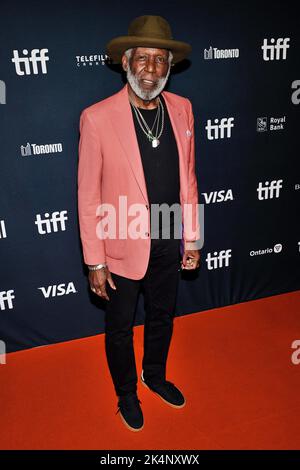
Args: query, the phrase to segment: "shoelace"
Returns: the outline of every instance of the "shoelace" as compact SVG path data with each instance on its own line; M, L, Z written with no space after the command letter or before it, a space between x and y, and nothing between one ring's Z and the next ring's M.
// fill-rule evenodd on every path
M122 406L125 408L123 409L129 408L129 404L142 404L142 403L138 398L136 395L130 395L126 397L126 402L124 399L122 402ZM118 405L118 409L116 413L117 414L120 410L121 406L120 405L121 403L119 399Z

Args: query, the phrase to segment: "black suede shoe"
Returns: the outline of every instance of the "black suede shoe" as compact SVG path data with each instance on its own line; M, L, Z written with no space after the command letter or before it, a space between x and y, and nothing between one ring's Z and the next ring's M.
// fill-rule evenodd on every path
M147 384L143 376L143 370L141 376L141 381L145 387L149 388L153 392L159 396L162 400L172 407L177 408L182 408L186 405L186 400L180 391L173 383L166 380L158 384Z
M138 398L136 393L131 392L123 396L119 396L117 413L120 412L120 416L122 420L126 427L132 431L140 431L144 427L143 414L140 405L141 402Z

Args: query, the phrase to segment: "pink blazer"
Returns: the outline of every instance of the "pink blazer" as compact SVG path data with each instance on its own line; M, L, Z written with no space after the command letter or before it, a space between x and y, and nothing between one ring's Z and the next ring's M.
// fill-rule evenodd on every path
M98 205L106 203L119 207L119 195L126 195L128 208L131 204L143 204L149 212L149 203L141 158L128 95L128 87L127 83L120 91L84 109L80 116L80 131L78 173L78 211L80 234L85 264L107 263L111 272L133 279L141 279L146 273L150 252L151 238L147 231L144 238L121 237L118 230L116 238L100 238L96 229L101 216L97 212ZM183 238L185 249L199 249L200 231L198 211L195 207L198 203L198 192L195 165L194 119L190 100L170 92L162 91L166 103L178 148L180 180L180 200L182 211L182 220L184 225ZM193 222L192 233L186 221L183 208L186 203L191 204L193 209Z

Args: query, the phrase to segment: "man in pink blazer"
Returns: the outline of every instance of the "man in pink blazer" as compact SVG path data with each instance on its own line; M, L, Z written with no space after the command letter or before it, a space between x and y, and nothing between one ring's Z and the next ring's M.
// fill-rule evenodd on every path
M194 270L200 266L200 233L198 207L198 191L195 168L194 120L191 103L188 99L163 90L168 79L171 66L186 57L191 49L187 43L173 40L169 23L160 16L145 15L134 19L129 26L128 35L112 39L106 47L113 62L120 63L127 74L127 83L117 93L84 109L80 117L80 131L78 177L78 215L84 259L89 268L89 281L92 291L106 301L105 340L107 359L118 400L118 411L125 425L134 432L143 429L144 421L137 393L137 377L133 345L133 322L138 292L142 289L145 301L144 352L141 382L170 406L181 409L185 404L185 398L176 385L166 379L166 362L173 329L173 321L180 268ZM173 234L163 239L161 234L177 225L172 218L159 223L154 231L152 207L159 204L174 205L181 209L183 230L181 239ZM138 224L132 217L138 213ZM184 244L180 259L180 243Z

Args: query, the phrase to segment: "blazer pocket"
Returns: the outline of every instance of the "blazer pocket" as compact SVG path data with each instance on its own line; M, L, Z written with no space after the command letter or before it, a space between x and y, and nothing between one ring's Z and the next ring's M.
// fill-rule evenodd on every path
M108 256L115 259L120 259L124 258L125 254L125 244L126 240L124 239L114 239L109 238L105 239L105 251Z

